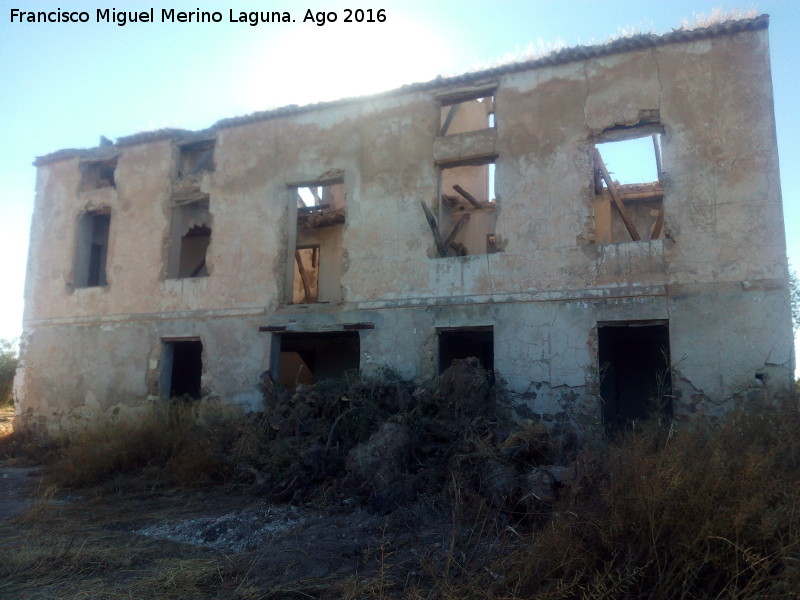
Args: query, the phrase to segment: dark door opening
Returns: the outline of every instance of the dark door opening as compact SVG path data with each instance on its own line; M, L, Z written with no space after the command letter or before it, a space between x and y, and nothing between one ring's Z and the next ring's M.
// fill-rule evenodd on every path
M598 324L599 358L603 418L607 429L611 430L629 421L643 419L658 412L671 417L672 411L668 324L660 324L627 322L629 323Z
M166 342L164 348L164 370L168 377L168 385L162 386L162 391L167 391L169 397L178 397L187 396L197 399L201 397L202 356L203 349L202 342L198 340L188 340L186 341L178 341Z
M449 367L454 359L464 359L468 357L475 357L479 359L482 367L491 373L494 369L493 362L494 355L493 346L493 327L479 327L478 328L452 329L442 329L438 331L438 348L439 352L438 371L440 375Z
M110 219L110 212L91 212L83 215L79 225L79 238L76 267L76 287L91 287L107 285L106 269L109 241Z
M293 388L299 383L311 384L322 379L343 377L346 371L358 371L360 362L360 339L358 330L347 332L301 333L284 333L280 335L278 374L278 382L288 388Z

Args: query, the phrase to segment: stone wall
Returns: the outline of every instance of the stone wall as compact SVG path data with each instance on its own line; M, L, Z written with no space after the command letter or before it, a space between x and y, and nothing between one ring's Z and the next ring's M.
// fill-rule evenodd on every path
M64 151L39 159L27 283L22 365L16 383L18 418L53 423L136 409L163 396L163 347L172 340L199 339L203 344L202 393L258 410L257 384L262 370L276 370L281 332L359 331L361 371L388 365L409 379L436 375L438 330L493 328L495 370L522 405L520 415L565 416L588 427L600 422L598 328L616 323L660 323L668 328L675 414L724 414L733 401L791 387L794 365L784 237L765 17L711 28L682 38L645 36L643 44L602 46L589 58L580 48L540 61L412 86L382 95L222 121L206 132L153 132L88 151ZM594 144L611 135L637 135L658 133L663 163L654 213L663 209L660 233L604 244L595 237ZM105 285L81 286L75 255L82 215L110 212ZM197 219L209 221L210 241L199 276L177 278L169 269L185 231ZM299 290L295 251L320 239L319 287L332 302L291 304ZM326 209L297 203L297 188L342 181L345 193L344 222L333 225ZM427 204L446 236L463 213L471 215L459 238L470 255L441 257L420 202ZM477 123L493 112L492 126L473 129L464 118L441 136L448 105L461 98L482 98ZM456 166L473 189L484 187L489 164L494 164L494 188L479 191L477 208L439 181L441 172ZM86 169L115 159L114 185L87 190ZM309 212L331 221L311 235L297 223ZM455 195L455 207L446 205L442 195ZM201 157L212 143L213 163ZM613 206L603 218L620 218Z

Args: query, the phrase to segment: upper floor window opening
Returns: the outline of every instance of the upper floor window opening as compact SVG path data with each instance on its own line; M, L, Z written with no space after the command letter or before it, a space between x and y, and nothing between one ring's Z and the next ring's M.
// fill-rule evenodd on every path
M179 179L196 175L205 171L211 172L215 170L214 157L214 153L215 139L198 142L188 143L181 145L179 150L178 167L177 175Z
M440 111L440 123L439 136L451 135L495 127L495 100L494 91L483 91L465 95L464 94L442 99Z
M167 268L167 278L192 278L209 276L209 272L206 260L212 234L212 221L209 208L209 198L179 204L173 207L170 246Z
M438 221L424 201L423 207L433 235L439 257L494 253L500 250L499 238L495 231L497 201L495 195L495 157L485 157L441 166L439 188L441 201L439 207Z
M107 286L106 268L108 251L111 213L107 208L85 213L79 217L76 255L75 260L75 286L80 288L89 287Z
M340 278L342 270L343 253L342 248L343 225L346 217L346 196L344 182L339 180L317 182L293 187L292 196L297 208L295 248L292 263L292 278L291 303L304 304L341 301L342 297Z
M109 159L88 161L81 164L82 175L81 190L85 192L105 188L116 188L115 172L117 164L117 157Z
M661 132L658 124L638 127L610 130L597 138L592 150L594 190L595 241L602 244L630 241L662 239L664 234L664 216L662 174Z

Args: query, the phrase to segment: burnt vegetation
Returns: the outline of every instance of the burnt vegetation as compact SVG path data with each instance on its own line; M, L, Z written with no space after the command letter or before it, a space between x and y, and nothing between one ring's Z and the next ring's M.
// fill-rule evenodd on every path
M604 598L789 598L800 589L800 420L794 400L739 409L722 423L680 423L664 418L638 423L618 432L613 439L579 442L580 435L567 423L517 422L501 384L493 385L475 359L458 360L430 385L413 384L387 372L376 378L351 377L288 390L265 378L262 384L266 411L242 416L226 413L220 406L188 399L138 421L93 427L65 438L16 432L2 441L3 455L46 463L43 490L68 489L94 499L95 508L136 498L199 494L203 497L246 497L330 513L329 537L297 530L292 536L317 567L299 574L277 556L295 552L278 539L262 550L251 548L235 561L208 550L193 549L180 559L165 556L150 539L137 557L110 553L108 525L73 547L53 510L32 509L18 521L26 536L6 540L0 562L0 594L20 592L38 577L46 579L47 590L69 597L90 579L100 595L79 597L117 598L132 590L165 598L181 592L173 584L183 576L197 598ZM350 540L353 515L374 525ZM61 525L56 546L47 541L55 521ZM81 558L98 554L88 566ZM57 550L59 561L46 559Z

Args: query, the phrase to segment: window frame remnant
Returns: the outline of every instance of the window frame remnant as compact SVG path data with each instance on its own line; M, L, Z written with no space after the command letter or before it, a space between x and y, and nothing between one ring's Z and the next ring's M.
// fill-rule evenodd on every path
M464 359L473 356L479 360L482 368L489 372L494 372L494 335L493 326L436 327L437 341L437 372L440 376L451 365L453 360ZM454 351L453 346L458 346L458 350Z
M291 262L291 280L288 301L292 304L313 304L342 301L340 280L342 269L342 245L343 227L346 221L347 196L343 176L304 183L290 185L291 201L295 205L294 244Z
M110 235L111 212L109 208L105 208L85 212L79 216L74 271L74 287L79 288L102 287L108 285L107 276L107 265Z
M459 256L488 254L500 251L499 237L496 233L496 211L498 204L495 192L496 185L494 176L497 156L491 155L462 161L444 163L439 165L439 217L438 221L424 200L420 202L432 233L439 257ZM478 179L483 189L478 191L474 181L468 184L461 179ZM477 176L469 172L486 167L486 174L480 173ZM463 174L460 180L457 176L447 176L457 170ZM442 226L447 223L447 236L442 236ZM460 235L462 241L458 241Z
M167 267L167 279L189 279L209 276L209 272L207 260L213 237L213 221L210 211L210 198L206 196L202 198L173 203L168 262Z
M293 292L293 304L304 304L317 303L319 294L319 264L320 246L318 244L304 247L297 247L295 251L295 260L298 278L295 281L295 288ZM298 293L302 289L302 298ZM299 283L299 290L297 285Z
M490 86L478 89L470 89L455 92L451 91L439 97L439 124L438 137L496 128L496 100L495 93L498 85L494 84Z
M597 323L598 352L597 357L602 417L607 431L611 432L634 420L643 419L656 413L671 417L673 411L671 375L669 325L667 320L648 321L614 321Z
M108 188L116 189L116 184L115 173L119 156L115 156L111 158L99 160L88 160L81 162L81 192L90 192L96 190Z
M186 397L199 400L202 396L203 357L205 350L202 340L198 337L188 338L170 338L162 339L162 358L161 373L159 385L159 395L166 399Z
M647 227L648 231L648 240L660 239L664 233L663 171L660 139L663 132L660 123L647 123L642 125L613 128L601 134L594 139L591 148L591 157L593 177L595 228L595 241L602 244L623 242L614 233L614 214L618 214L631 241L639 241L643 238L639 228ZM598 147L599 144L630 141L647 137L652 139L657 180L652 182L631 183L621 184L613 179ZM644 214L644 208L636 207L654 203L658 206L653 209L646 209L651 218Z

